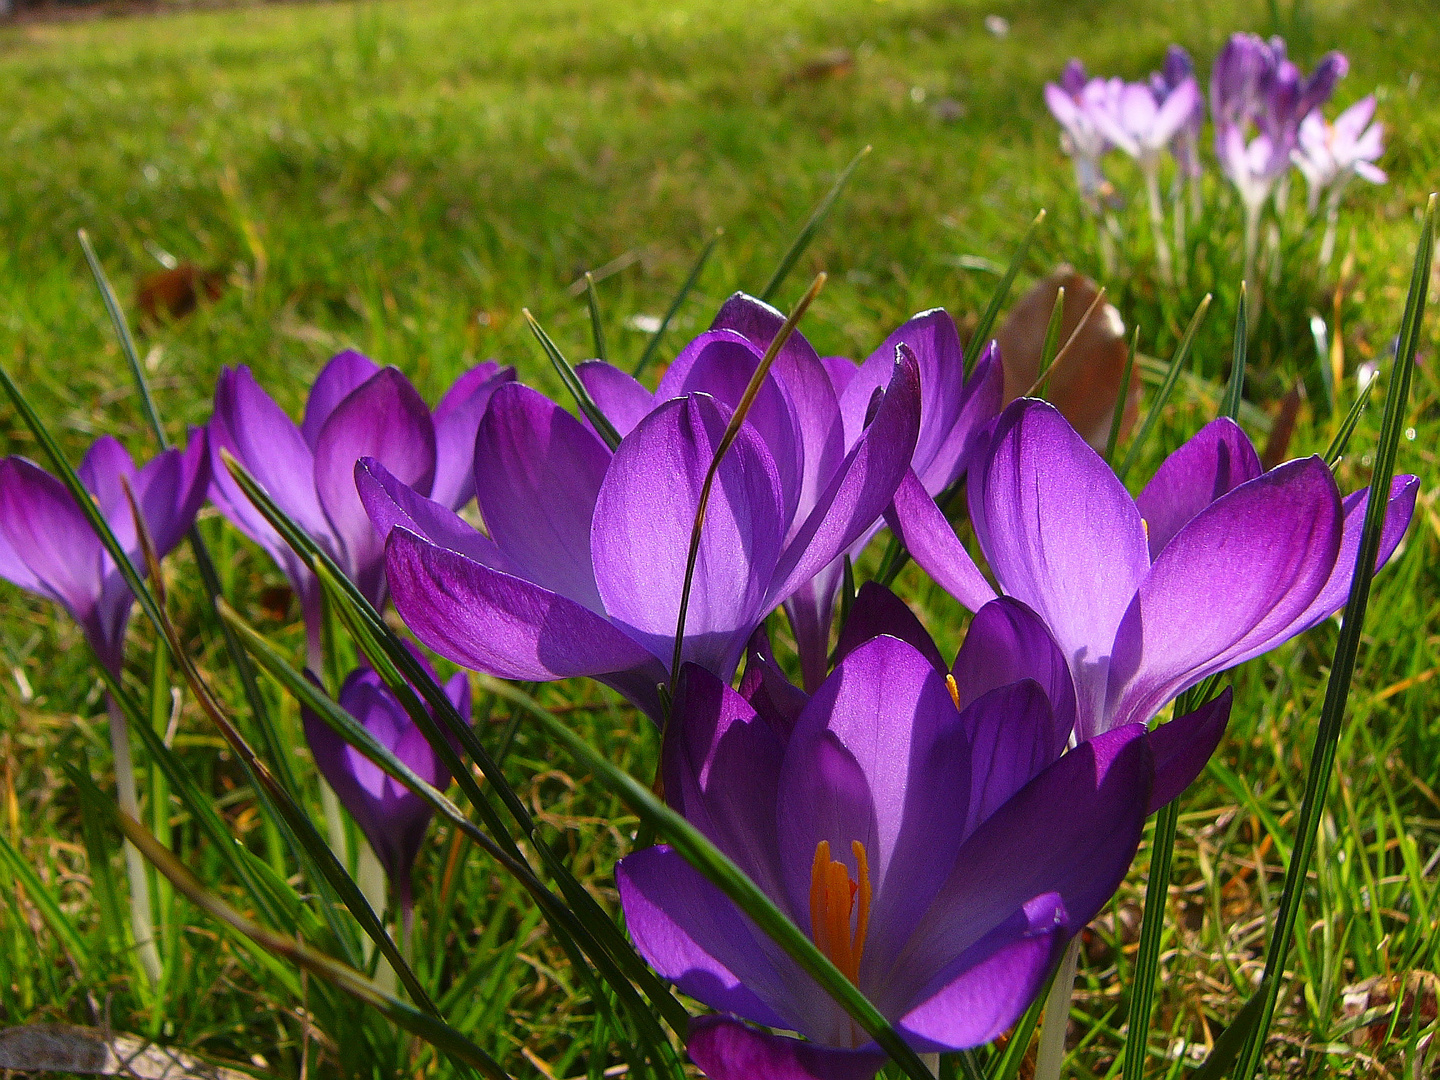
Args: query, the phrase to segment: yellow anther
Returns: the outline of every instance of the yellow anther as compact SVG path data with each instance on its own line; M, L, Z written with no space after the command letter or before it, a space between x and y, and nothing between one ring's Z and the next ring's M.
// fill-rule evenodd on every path
M1142 529L1148 545L1149 539L1149 528L1148 521L1142 517L1141 519Z
M960 697L956 680L952 674L946 674L945 679L946 685L948 690L957 710L961 709Z
M816 945L852 983L858 983L858 975L868 924L871 890L865 847L858 841L852 841L852 851L856 860L859 881L854 881L843 863L832 860L828 841L819 841L812 866L812 884L810 900L812 932Z

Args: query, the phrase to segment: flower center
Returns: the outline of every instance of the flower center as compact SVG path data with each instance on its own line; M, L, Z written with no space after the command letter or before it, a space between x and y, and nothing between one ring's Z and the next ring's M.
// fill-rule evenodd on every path
M817 946L853 984L858 984L858 974L866 937L871 899L871 887L865 848L860 841L852 841L852 849L858 870L858 882L851 877L845 864L831 859L829 841L823 840L817 844L812 870L812 883L810 901L813 937Z
M957 684L953 674L946 674L945 679L946 685L952 700L957 710L961 709L960 698Z

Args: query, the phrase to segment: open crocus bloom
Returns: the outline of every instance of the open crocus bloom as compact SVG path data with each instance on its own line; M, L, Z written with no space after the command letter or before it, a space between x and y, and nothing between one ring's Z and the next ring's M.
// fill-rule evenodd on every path
M432 413L403 374L393 367L382 368L357 352L347 350L330 359L313 383L302 423L297 426L259 386L246 366L223 370L217 384L214 413L209 429L214 460L212 500L227 518L270 554L286 575L300 600L313 645L319 641L319 594L316 579L243 493L217 454L227 449L303 529L325 550L378 608L385 598L382 538L376 536L355 491L354 464L362 455L378 457L396 475L448 508L459 508L474 495L472 466L475 432L494 388L514 378L514 370L483 362L460 378Z
M1118 87L1101 78L1087 79L1082 62L1073 58L1066 66L1059 84L1047 83L1044 89L1045 101L1053 116L1062 125L1062 148L1074 161L1078 188L1087 205L1098 212L1100 195L1105 185L1099 161L1111 145L1096 118L1096 113L1114 110L1113 96Z
M793 333L778 353L765 389L748 419L781 470L786 542L800 534L847 454L861 442L874 400L891 379L898 349L905 348L917 367L921 397L919 427L911 463L925 489L936 496L960 476L967 451L979 429L998 413L1002 400L1003 372L993 349L986 350L966 379L963 353L953 319L941 308L917 314L896 330L861 364L842 357L821 358L800 332ZM653 394L629 375L597 360L580 365L577 371L597 404L623 436L632 431L640 420L680 394L705 393L733 409L784 320L780 312L753 297L737 292L723 305L710 330L693 340L672 363ZM884 525L878 516L834 561L791 591L784 604L794 631L805 683L812 688L824 677L834 603L843 571L843 554L855 557Z
M1175 87L1165 87L1162 94L1149 82L1125 83L1118 79L1111 80L1113 86L1106 96L1111 108L1095 108L1092 113L1093 122L1109 142L1141 163L1143 168L1151 170L1157 167L1159 156L1179 133L1187 128L1203 105L1198 86L1193 77L1183 78Z
M481 534L443 506L420 496L373 458L356 467L357 486L380 535L388 534L386 571L397 611L423 643L456 663L503 678L542 680L590 675L616 688L657 720L661 716L657 685L669 680L691 536L704 479L732 411L712 394L692 389L639 416L613 453L589 428L534 390L512 383L497 390L479 430L475 460L477 497L489 536ZM768 380L716 473L698 551L680 655L727 679L735 670L746 640L763 618L861 537L887 506L915 451L921 396L917 362L902 349L872 420L846 453L836 431L830 469L811 474L805 433L781 384ZM741 388L750 378L751 347L737 335L716 363L715 385L727 370Z
M396 891L405 920L413 904L411 874L433 812L430 804L372 762L308 709L301 710L305 734L319 771L360 827ZM425 781L443 792L452 779L430 744L398 700L373 669L364 666L349 673L342 686L337 702L386 748ZM462 717L469 717L470 695L467 677L459 672L443 685L444 693ZM434 670L421 658L426 670Z
M1192 178L1200 177L1202 170L1198 149L1205 114L1205 102L1197 92L1193 109L1171 139L1170 150L1183 174ZM1188 80L1194 82L1194 66L1188 51L1181 46L1172 44L1168 49L1162 71L1150 74L1149 85L1157 101L1164 101Z
M680 682L662 763L666 799L745 871L872 1002L918 1053L938 1052L981 1045L1011 1026L1039 991L1062 948L1108 900L1132 861L1147 814L1188 785L1213 750L1228 719L1228 695L1148 735L1143 725L1128 725L1066 751L1074 697L1064 659L1035 613L1006 597L979 612L951 672L910 643L887 635L870 638L849 651L813 697L758 692L770 675L753 682L750 700L703 670L688 665ZM682 991L727 1015L697 1020L687 1041L692 1058L713 1080L840 1080L872 1077L886 1057L827 994L727 898L667 845L623 858L616 872L628 929L646 960ZM809 1041L764 1032L741 1021L802 1033ZM798 715L772 705L782 697L798 705Z
M61 481L26 459L13 457L0 460L0 577L60 604L78 622L99 659L112 673L120 673L125 631L134 598L118 567ZM122 481L128 483L158 558L168 553L188 531L209 487L209 463L204 432L196 429L186 449L168 449L139 469L118 441L106 435L95 442L76 471L141 577L148 571Z
M1383 154L1383 124L1371 122L1376 106L1375 96L1369 95L1342 112L1332 124L1326 121L1319 109L1312 110L1301 122L1298 133L1298 146L1292 153L1292 161L1307 178L1309 210L1313 214L1318 208L1321 197L1328 189L1337 193L1353 175L1375 184L1384 184L1388 177L1374 163Z
M1252 445L1236 423L1215 419L1170 456L1136 499L1050 404L1023 398L1007 408L974 456L968 490L970 514L981 549L1002 591L1026 602L1043 618L1071 665L1079 704L1078 734L1084 739L1124 724L1147 721L1180 692L1208 676L1268 651L1335 613L1346 601L1359 547L1368 489L1343 497L1320 457L1293 460L1265 473ZM913 486L901 485L893 507L893 520L917 562L966 607L976 610L995 595L938 509ZM1418 488L1413 475L1393 479L1377 566L1389 559L1408 526Z

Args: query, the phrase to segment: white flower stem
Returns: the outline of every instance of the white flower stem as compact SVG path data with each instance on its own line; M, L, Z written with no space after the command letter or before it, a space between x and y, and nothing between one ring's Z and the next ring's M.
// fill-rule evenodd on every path
M1322 241L1319 257L1319 266L1323 270L1328 267L1333 258L1338 222L1338 215L1341 191L1338 184L1327 200L1326 217L1326 226Z
M163 967L156 942L147 870L144 858L136 847L127 840L122 843L128 875L131 924L141 965L152 988L158 986L163 976ZM117 803L122 811L137 821L141 821L128 726L118 704L107 693L107 708L117 787Z
M1177 178L1172 190L1172 215L1176 257L1176 280L1183 285L1187 280L1189 255L1188 251L1186 210L1183 192L1183 179Z
M1168 285L1173 283L1174 277L1171 253L1164 229L1164 214L1159 185L1158 162L1148 161L1142 164L1147 198L1156 249L1157 262L1162 282Z
M933 1076L939 1077L940 1053L923 1053L918 1055L921 1061Z
M1077 935L1068 943L1046 1000L1035 1067L1034 1080L1060 1080L1065 1055L1065 1041L1077 967L1080 939Z

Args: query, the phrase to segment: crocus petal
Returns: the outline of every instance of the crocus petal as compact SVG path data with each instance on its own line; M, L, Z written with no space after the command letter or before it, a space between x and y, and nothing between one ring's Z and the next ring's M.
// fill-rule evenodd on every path
M1353 141L1359 138L1374 114L1376 106L1376 97L1372 94L1360 99L1337 116L1333 125L1337 136L1348 141Z
M845 624L842 628L835 651L835 663L839 663L859 646L872 638L887 635L908 643L925 657L938 672L946 673L946 666L937 646L913 612L892 590L870 580L860 587Z
M395 368L385 368L345 397L329 415L316 437L314 481L318 497L332 528L346 572L372 600L383 595L379 563L384 542L372 526L355 487L354 468L360 457L373 457L398 479L428 495L435 471L435 434L430 411L408 380Z
M712 398L699 394L667 401L641 423L618 447L597 497L591 536L596 582L609 617L625 627L667 665L671 660L693 528L702 487L728 418ZM689 595L682 659L692 660L727 678L734 671L747 638L767 609L764 590L771 579L780 548L784 518L779 479L766 448L749 424L743 426L721 461L711 488Z
M256 383L248 368L243 365L233 370L223 370L217 382L214 414L209 426L213 482L211 497L228 519L265 549L279 562L299 589L302 579L294 572L299 563L291 557L289 548L236 484L219 453L224 449L236 458L275 501L311 537L321 540L329 536L329 526L316 494L312 451L293 422Z
M800 715L810 696L789 681L775 660L763 622L752 635L746 649L746 667L740 683L739 692L787 743Z
M883 968L893 959L947 873L961 841L968 794L969 750L943 677L919 651L897 639L881 635L852 651L813 697L795 727L780 780L780 848L788 895L796 908L807 915L816 844L828 840L833 860L849 863L855 879L851 843L858 839L865 847L874 896L860 981L870 986L866 971Z
M783 606L795 639L796 652L800 662L803 683L808 690L814 690L824 678L829 662L829 642L837 592L844 575L844 561L837 560L797 588L784 602Z
M377 459L365 457L356 462L355 481L358 494L374 527L383 539L395 528L400 525L433 544L512 575L514 570L490 538L477 531L450 509L422 496L396 478Z
M1183 792L1198 775L1215 751L1228 723L1234 690L1227 686L1220 695L1190 713L1160 725L1150 733L1149 740L1154 759L1154 778L1148 810L1153 813Z
M570 414L531 388L513 382L494 393L476 441L475 472L480 510L493 540L518 575L597 611L603 610L591 563L590 535L595 502L612 455L601 441Z
M775 728L759 716L748 701L713 674L693 664L685 664L676 687L672 712L663 740L662 762L665 798L771 896L782 896L779 849L776 840L777 787L787 742Z
M795 1021L783 1006L800 971L787 956L743 915L733 902L666 844L633 852L616 864L615 875L629 934L644 957L661 976L674 982L683 992L712 1007L725 1010L769 1026L794 1028ZM824 996L817 985L812 993Z
M136 543L122 478L131 482L132 488L138 471L129 453L113 436L101 436L89 449L75 471L82 483L94 496L102 515L114 523L112 527L122 545L128 549Z
M622 437L629 434L642 419L654 409L657 397L632 376L609 364L598 360L579 363L576 370L582 384L601 411Z
M1158 149L1168 144L1187 122L1201 102L1198 86L1193 78L1188 78L1175 87L1164 100L1153 118L1146 141L1150 149Z
M1382 170L1366 161L1357 161L1353 167L1356 174L1372 184L1385 184L1389 176Z
M422 642L454 663L503 678L527 680L547 680L584 675L595 676L635 669L653 670L652 684L663 680L663 673L643 648L599 615L570 600L524 580L500 572L429 543L403 527L391 530L386 549L386 572L397 611Z
M968 490L971 519L991 569L1004 591L1022 600L1040 615L1070 662L1075 681L1083 734L1088 717L1101 713L1110 641L1150 564L1143 529L1135 503L1108 465L1048 402L1020 398L1003 413L985 451L971 468Z
M969 835L1026 784L1061 756L1056 741L1063 743L1064 735L1057 736L1058 725L1043 687L1028 679L991 689L962 710L960 722L970 745L971 784L963 836Z
M101 588L102 548L84 515L62 482L26 459L13 457L0 461L0 530L28 569L29 579L39 586L38 590L63 605L77 621L84 622L99 598Z
M133 492L157 555L162 557L172 550L189 529L210 488L210 457L204 429L194 429L185 450L171 449L163 452L137 472L132 483ZM122 515L127 519L131 516L127 506ZM143 560L136 557L137 565Z
M1318 457L1287 463L1238 488L1201 511L1166 546L1142 584L1116 634L1110 669L1106 726L1146 720L1183 688L1262 652L1302 616L1321 591L1334 568L1342 534L1340 498L1330 471Z
M891 508L887 511L886 520L917 564L943 589L971 611L977 611L996 597L995 590L984 577L950 524L912 470L904 478L895 493Z
M1250 440L1233 420L1223 417L1210 422L1166 459L1135 501L1146 528L1152 562L1180 529L1205 507L1237 487L1261 475L1263 468Z
M769 604L779 603L803 582L813 577L857 541L882 515L909 468L920 424L920 392L917 363L906 347L899 348L891 379L874 419L847 455L805 522L790 538L769 595Z
M710 1080L871 1080L886 1061L885 1053L872 1049L847 1050L828 1048L786 1036L765 1033L725 1016L707 1016L693 1020L686 1043L691 1058Z
M477 429L496 388L515 379L514 367L502 367L493 361L486 361L466 372L447 392L434 411L436 446L436 471L429 495L447 508L458 509L475 496L474 463Z
M969 453L978 443L982 429L1000 412L1004 399L1004 372L998 344L992 340L981 353L960 394L959 409L948 431L927 465L917 449L916 471L927 491L937 495L960 477L967 469ZM926 420L922 413L922 429Z
M346 350L332 357L316 377L309 394L300 430L308 446L314 451L321 428L341 401L375 375L381 369L372 361L355 350Z
M953 962L933 980L934 988L924 989L917 996L921 1002L908 1011L898 1025L909 1043L922 1053L961 1049L986 1044L1015 1023L1041 991L1065 936L1066 914L1059 895L1051 893L1028 902L1011 918Z
M1043 690L1053 712L1054 733L1050 749L1050 761L1062 753L1076 720L1075 689L1066 661L1042 620L1032 609L1012 597L993 600L978 611L959 650L952 669L962 710L990 690L1027 679L1035 681Z
M1082 743L1038 775L990 817L966 840L952 864L952 872L887 974L876 981L885 991L876 1004L884 1011L906 1008L952 957L959 956L1009 920L1035 897L1058 893L1066 913L1066 936L1079 931L1111 896L1128 869L1140 839L1149 800L1153 761L1142 725L1130 725Z

